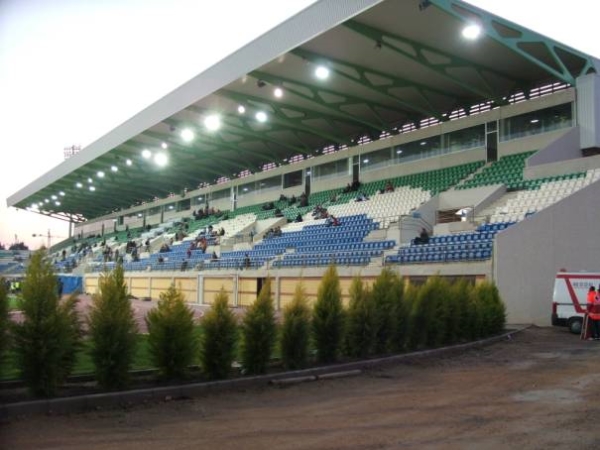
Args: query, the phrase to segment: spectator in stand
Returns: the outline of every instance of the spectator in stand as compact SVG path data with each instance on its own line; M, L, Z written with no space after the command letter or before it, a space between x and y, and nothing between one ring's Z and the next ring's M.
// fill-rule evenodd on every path
M181 265L180 270L183 271L187 270L188 262L187 260L183 259Z
M250 258L248 253L245 253L244 262L243 260L244 268L249 269L251 265L251 263Z
M164 257L163 259L162 255L159 255L158 259L157 260L158 263L161 264L164 262Z
M357 192L361 184L358 180L354 180L351 185L351 191L355 192L356 190Z
M159 253L163 253L171 251L170 250L169 245L168 245L165 243L163 243L159 250Z
M275 217L279 218L284 216L282 212L279 208L276 208L274 213L274 217Z
M414 239L414 243L417 245L428 244L429 240L429 235L426 229L422 227L419 237L418 237Z
M225 235L225 231L223 227L221 227L219 231L219 236L223 236Z
M385 193L394 192L394 188L391 182L388 180L385 185L384 192Z
M369 199L364 192L360 192L356 198L356 202L366 201L369 200Z
M214 250L211 256L211 260L218 260L218 256Z
M145 249L146 252L150 252L150 238L147 238L144 245Z
M306 193L303 192L300 197L299 205L300 207L304 207L308 206L308 198L306 194Z
M296 199L295 195L292 195L288 202L288 206L290 206L296 203L297 199Z
M298 213L294 221L294 222L298 223L303 222L302 214Z

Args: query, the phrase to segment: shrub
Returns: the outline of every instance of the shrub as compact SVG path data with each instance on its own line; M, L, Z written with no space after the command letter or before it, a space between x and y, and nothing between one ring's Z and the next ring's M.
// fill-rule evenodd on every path
M298 369L305 367L307 363L310 338L310 311L303 286L300 282L296 287L293 300L284 308L283 315L283 322L281 334L281 353L284 367L291 370Z
M425 284L421 286L412 307L409 334L409 348L415 349L424 346L433 347L444 344L445 330L447 318L448 283L437 275L429 278Z
M335 361L342 341L344 321L343 316L343 309L341 299L341 290L337 271L334 265L331 265L324 274L319 287L317 295L317 300L314 306L312 325L314 342L317 354L318 361L324 363Z
M373 298L370 289L365 288L360 277L355 276L350 287L350 301L346 319L346 350L348 355L354 357L363 358L369 355L372 351L374 346L376 333L375 324L375 314Z
M437 347L447 343L445 340L447 335L446 330L448 319L448 310L450 285L446 280L436 275L429 278L421 290L421 294L426 298L426 302L428 306L430 316L427 322L426 343L427 347Z
M405 324L404 329L400 332L398 334L399 339L396 344L398 350L407 349L412 349L416 347L416 341L418 336L413 334L419 329L414 325L414 321L418 319L415 313L417 308L419 288L412 283L408 283L405 289L403 297L403 306L405 317Z
M8 330L9 326L8 309L8 289L4 279L0 277L0 375L2 375L6 356L6 352L9 346L9 335Z
M448 343L454 343L469 339L471 335L470 326L470 318L473 311L470 310L470 293L472 286L466 279L462 278L452 284L449 294L448 324L446 330Z
M112 272L101 275L99 282L99 292L93 296L93 302L89 318L89 327L91 346L91 355L95 368L96 379L101 387L111 389L119 389L125 387L129 381L129 371L133 362L137 341L137 327L125 284L123 268L118 264Z
M469 340L475 340L483 337L485 333L484 324L484 310L478 295L477 288L475 287L469 291L468 309L469 311L468 316L469 324L468 328L469 332Z
M221 379L226 378L229 374L235 357L236 345L238 336L236 319L228 306L228 295L222 287L221 290L215 298L211 309L206 313L202 321L203 331L201 344L200 359L202 368L206 376L210 379Z
M375 353L385 353L390 350L395 328L395 311L396 301L395 296L397 292L396 288L398 280L398 276L388 268L384 268L379 275L373 285L372 292L374 306L375 344Z
M410 301L405 292L405 285L404 281L401 277L396 276L392 287L394 303L393 311L395 316L392 343L392 350L397 351L404 351L408 328L410 308Z
M271 280L267 278L256 300L248 310L244 317L242 328L243 341L242 342L242 365L248 374L261 374L265 373L272 353L276 338L276 326L273 302L271 294Z
M506 320L506 316L505 307L500 298L499 293L495 284L486 281L479 284L475 289L477 299L481 312L481 335L484 336L492 335L501 333L504 329Z
M17 362L22 377L29 390L36 396L48 397L54 395L58 387L72 371L75 360L75 356L80 344L81 329L76 310L77 297L73 296L60 305L57 290L57 279L44 251L40 250L32 255L23 284L21 307L24 320L19 324L14 324L13 329Z
M194 313L186 304L182 292L172 284L167 291L160 294L160 299L157 306L148 313L145 319L149 332L148 340L150 356L153 363L159 370L162 376L167 379L184 378L189 366L193 361L197 351L197 343L194 326Z

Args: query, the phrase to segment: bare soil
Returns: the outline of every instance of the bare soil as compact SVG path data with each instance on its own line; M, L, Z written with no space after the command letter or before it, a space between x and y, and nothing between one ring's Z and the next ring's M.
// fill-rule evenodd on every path
M600 448L600 402L598 395L600 384L600 341L583 341L563 329L534 327L493 345L443 357L424 357L369 371L358 377L314 382L284 387L268 387L209 394L201 397L140 406L128 409L100 411L68 416L41 416L22 418L0 425L0 449L169 449L398 449L495 449Z

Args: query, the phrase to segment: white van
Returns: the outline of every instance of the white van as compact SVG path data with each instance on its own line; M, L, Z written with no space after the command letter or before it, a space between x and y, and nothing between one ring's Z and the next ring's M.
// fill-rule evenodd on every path
M590 286L594 286L598 289L600 282L600 273L575 272L558 272L555 279L552 308L552 325L557 326L568 326L571 332L578 334L581 332L583 318L587 308L587 296Z

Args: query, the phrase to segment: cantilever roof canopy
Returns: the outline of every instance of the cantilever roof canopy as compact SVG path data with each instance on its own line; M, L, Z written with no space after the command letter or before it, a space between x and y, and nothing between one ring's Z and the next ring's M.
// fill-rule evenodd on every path
M419 124L424 120L446 120L460 112L468 114L472 106L488 102L498 106L517 93L527 93L533 88L554 83L574 85L577 76L597 72L598 60L458 0L321 0L210 68L9 198L8 205L26 209L35 204L41 213L76 221L93 218L146 201L195 188L223 176L233 178L244 171L259 172L266 163L284 164L297 155L312 157L328 146L352 146L365 137L372 140ZM481 35L470 41L463 36L464 27L475 24L480 27ZM167 164L161 167L160 155L166 155ZM141 155L144 149L153 155L147 158Z

